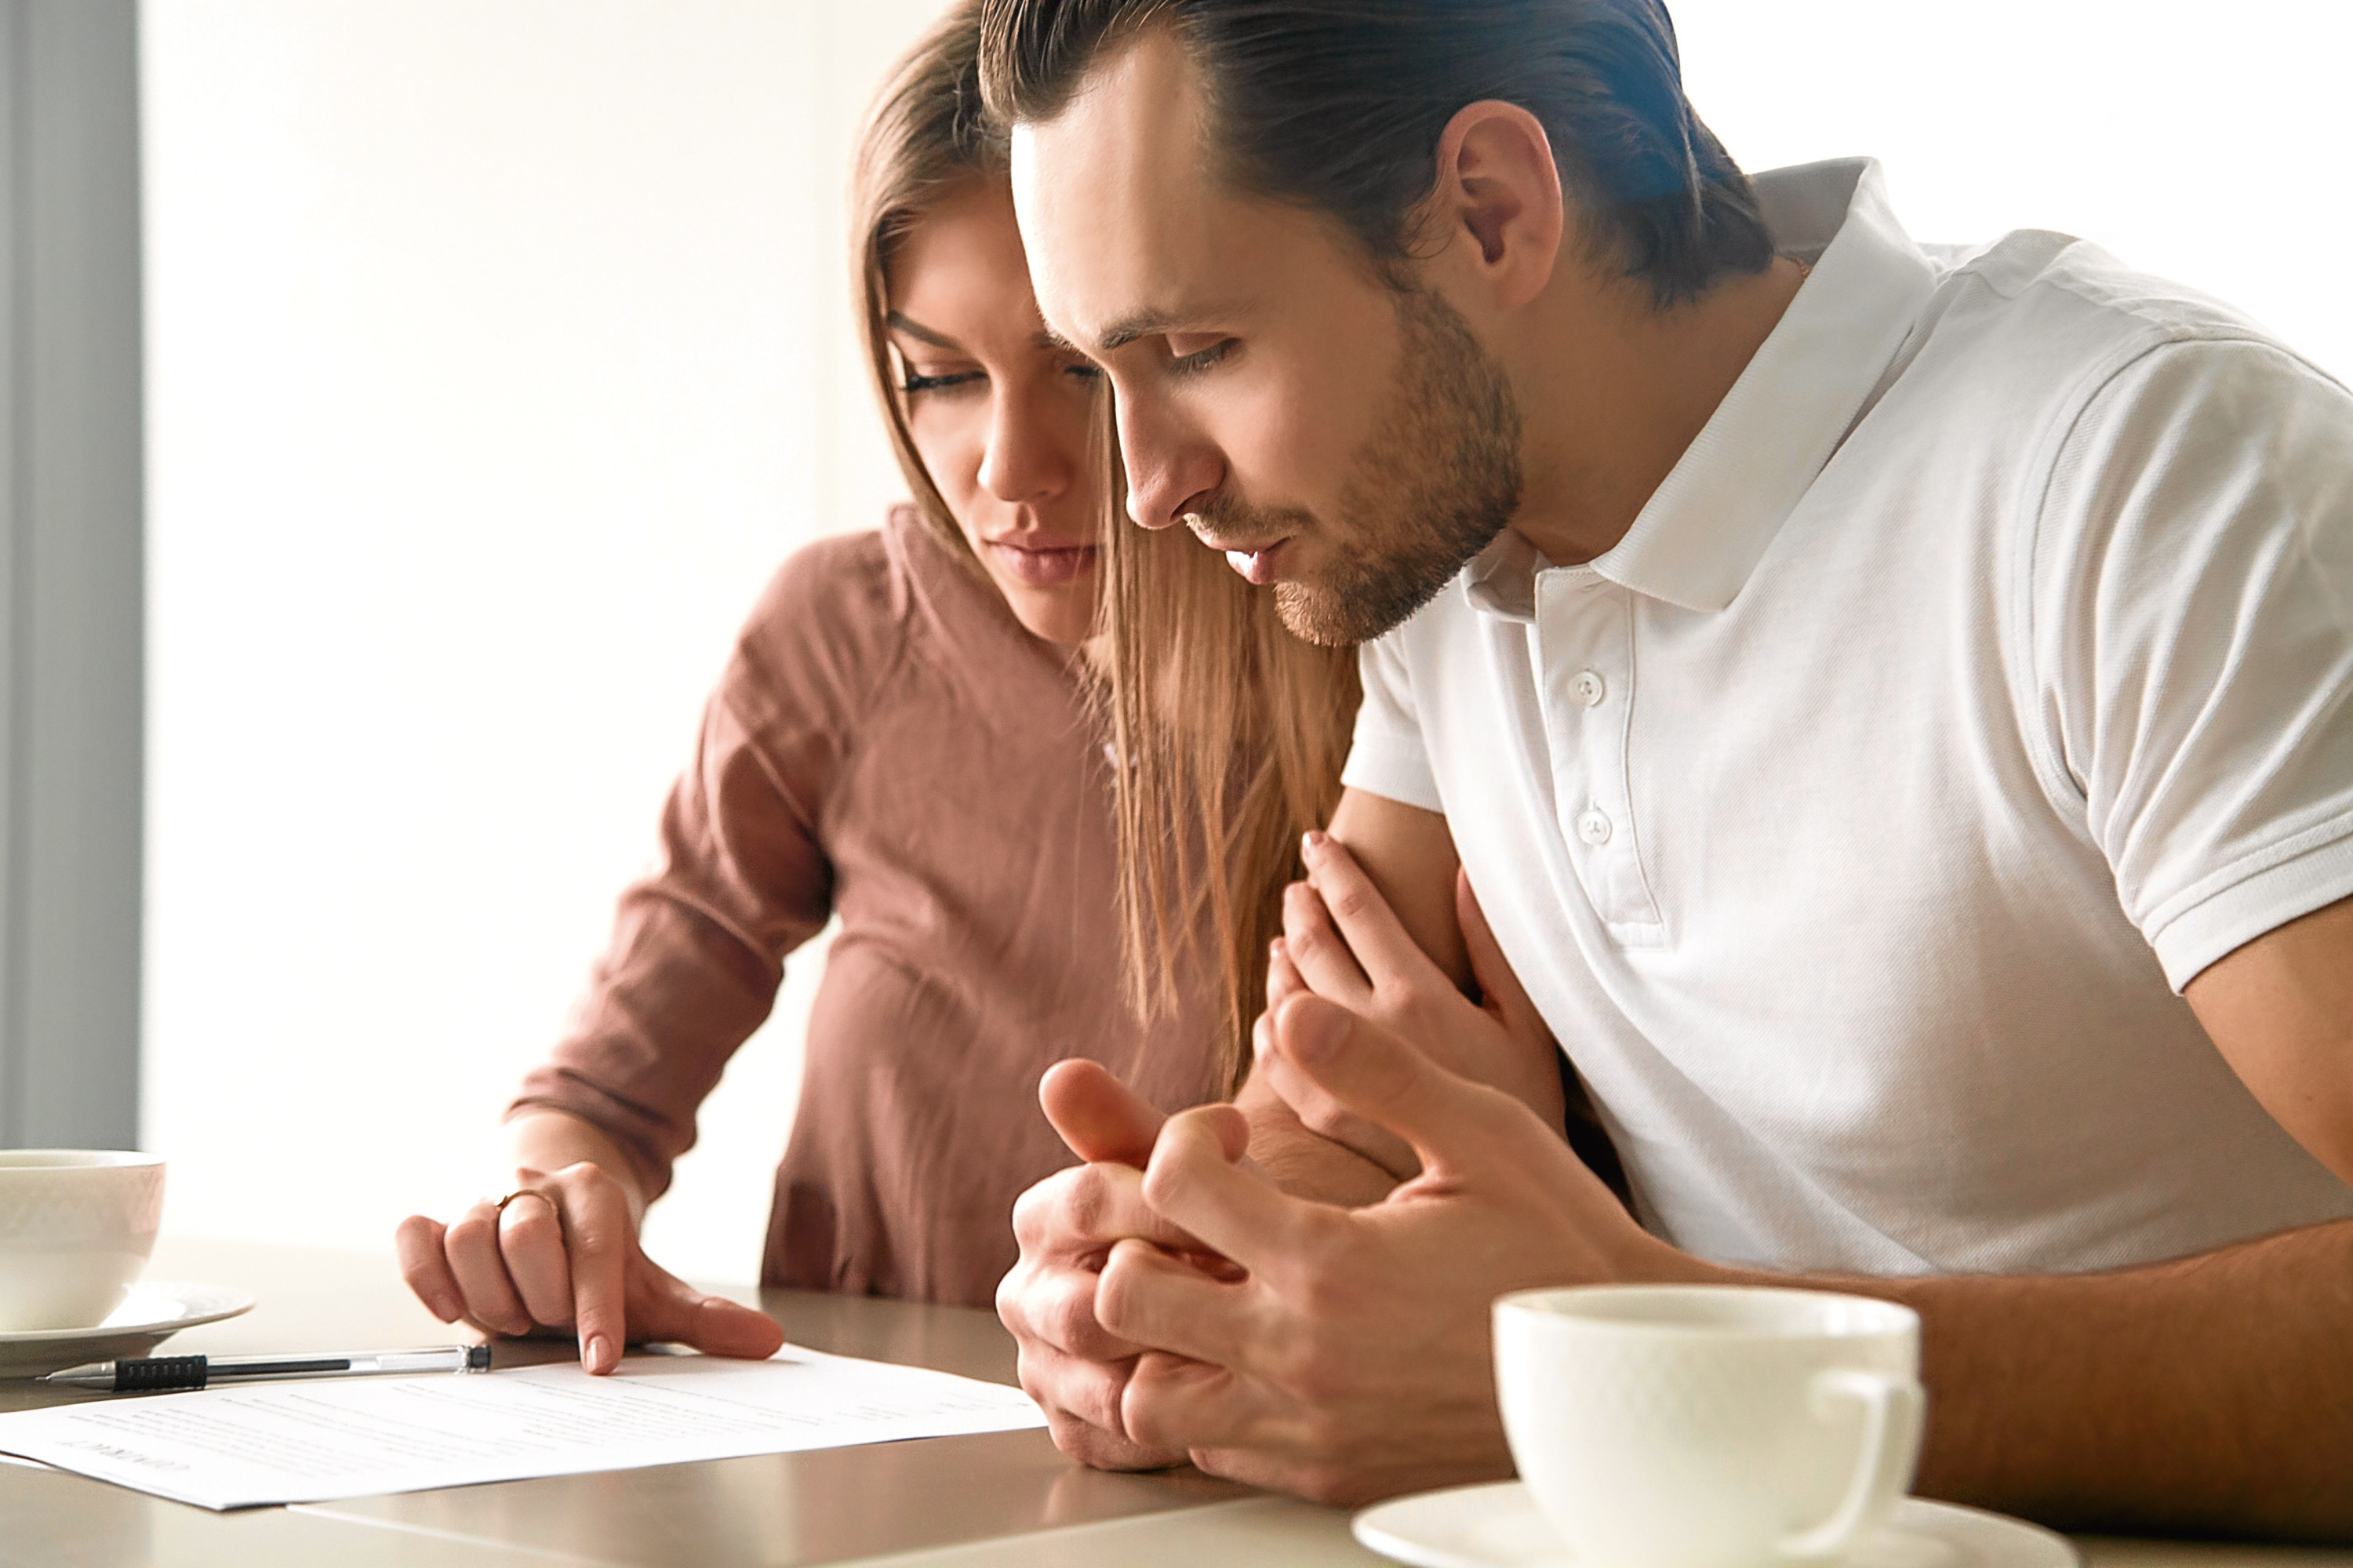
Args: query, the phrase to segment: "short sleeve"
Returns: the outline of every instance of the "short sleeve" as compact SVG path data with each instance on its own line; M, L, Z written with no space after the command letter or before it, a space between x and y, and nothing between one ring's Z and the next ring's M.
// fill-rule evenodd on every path
M2055 462L2031 556L2028 611L2043 730L2060 768L2081 794L2086 829L2111 865L2122 906L2151 945L2177 991L2213 961L2284 923L2353 893L2353 396L2284 350L2255 341L2189 341L2158 346L2117 374L2087 403Z
M1397 631L1362 646L1359 655L1363 699L1358 711L1350 756L1343 774L1343 786L1435 812L1444 809L1425 746L1405 658Z

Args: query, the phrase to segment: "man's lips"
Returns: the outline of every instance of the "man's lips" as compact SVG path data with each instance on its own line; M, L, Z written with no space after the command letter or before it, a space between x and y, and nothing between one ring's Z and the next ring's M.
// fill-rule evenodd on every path
M1219 546L1232 569L1254 585L1263 586L1278 579L1290 541L1285 538L1255 547Z
M1206 517L1188 513L1184 519L1201 544L1224 555L1232 569L1254 585L1263 586L1276 580L1287 554L1290 536L1284 536L1254 544L1218 537Z
M1046 588L1066 586L1079 579L1094 567L1098 552L1096 546L1031 541L1009 537L983 541L992 559L1013 579L1028 587Z

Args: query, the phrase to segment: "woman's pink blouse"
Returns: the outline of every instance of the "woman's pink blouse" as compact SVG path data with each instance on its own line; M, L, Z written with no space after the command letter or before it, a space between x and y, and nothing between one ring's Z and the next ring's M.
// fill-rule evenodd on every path
M1009 1211L1020 1192L1072 1160L1037 1107L1040 1072L1066 1056L1094 1057L1165 1110L1217 1097L1220 1006L1197 976L1177 1015L1141 1025L1123 1001L1109 767L1065 652L1028 635L979 575L903 507L878 532L823 540L793 556L765 591L707 707L698 747L662 813L657 866L621 896L611 942L552 1058L528 1075L512 1108L552 1106L590 1120L620 1142L654 1193L695 1137L695 1112L733 1052L768 1015L790 950L839 918L807 1029L803 1086L774 1194L762 1273L766 1284L986 1306L1015 1256Z

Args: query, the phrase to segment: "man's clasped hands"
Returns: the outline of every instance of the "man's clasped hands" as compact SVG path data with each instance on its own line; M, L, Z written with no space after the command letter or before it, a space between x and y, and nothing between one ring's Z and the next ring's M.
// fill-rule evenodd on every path
M1722 1273L1647 1234L1566 1142L1557 1049L1458 874L1457 908L1482 1001L1470 1001L1415 942L1345 847L1315 833L1304 849L1309 881L1288 891L1249 1085L1236 1104L1205 1105L1165 1118L1091 1061L1060 1063L1040 1085L1046 1114L1082 1162L1030 1189L1014 1212L1020 1260L1000 1287L997 1308L1020 1344L1020 1376L1065 1452L1101 1467L1148 1467L1191 1460L1208 1472L1339 1503L1511 1473L1492 1379L1489 1307L1501 1293L1542 1285L1709 1280Z

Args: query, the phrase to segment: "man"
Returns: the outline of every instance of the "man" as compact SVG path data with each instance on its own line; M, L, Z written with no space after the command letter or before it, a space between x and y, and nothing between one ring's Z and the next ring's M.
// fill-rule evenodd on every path
M1047 322L1110 372L1136 522L1189 525L1318 640L1373 640L1347 793L1293 900L1255 1076L1240 1105L1158 1119L1082 1067L1049 1075L1047 1107L1086 1164L1030 1192L999 1306L1065 1451L1103 1466L1173 1461L1338 1501L1508 1472L1487 1371L1486 1306L1504 1288L1595 1280L1775 1280L1870 1292L1918 1308L1933 1405L1921 1489L2072 1525L2353 1534L2353 398L2230 312L2047 234L1933 253L1905 237L1868 164L1745 177L1683 103L1671 26L1652 1L988 0L985 90L1013 130L1017 206ZM1542 1028L1574 1061L1624 1160L1639 1226L1526 1107L1476 1082ZM1451 895L1457 850L1502 952ZM1452 997L1471 955L1490 1007Z

